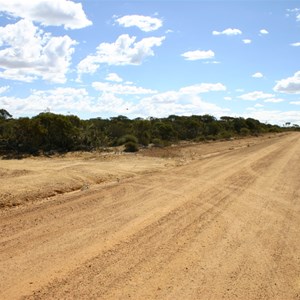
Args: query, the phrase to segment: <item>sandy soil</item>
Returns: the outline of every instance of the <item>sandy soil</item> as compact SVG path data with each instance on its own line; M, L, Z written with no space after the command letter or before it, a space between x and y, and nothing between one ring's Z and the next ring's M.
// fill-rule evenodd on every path
M3 208L0 212L0 299L272 299L300 299L300 183L300 134L291 133L284 135L196 145L189 145L164 149L145 150L137 155L71 154L64 157L0 161L0 197Z
M39 200L49 200L51 197L73 191L84 190L92 188L100 184L111 182L118 182L122 179L127 178L131 178L137 175L160 171L166 167L171 167L186 164L193 160L205 158L236 149L253 145L278 136L273 134L257 138L250 138L225 142L218 142L198 144L188 144L184 143L179 145L163 148L155 148L145 149L136 154L127 154L119 150L108 152L81 152L69 153L64 155L47 157L34 157L23 159L0 159L0 209L10 207L27 204Z

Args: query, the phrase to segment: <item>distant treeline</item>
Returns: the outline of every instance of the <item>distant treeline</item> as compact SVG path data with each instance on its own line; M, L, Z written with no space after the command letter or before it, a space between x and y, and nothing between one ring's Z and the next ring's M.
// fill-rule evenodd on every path
M201 141L223 139L228 139L238 136L247 136L252 135L256 136L263 133L274 132L280 132L286 130L299 130L299 125L284 127L280 127L276 125L265 124L251 118L237 118L225 116L218 119L210 115L203 115L183 116L171 115L166 118L155 118L151 117L146 119L138 118L132 120L124 116L113 117L108 119L96 118L86 120L82 120L78 117L73 115L63 115L46 112L30 118L22 118L14 119L10 113L3 109L0 109L0 153L27 153L34 154L83 150L87 151L125 144L126 151L137 151L140 146L147 146L151 143L158 146L163 146L180 141Z

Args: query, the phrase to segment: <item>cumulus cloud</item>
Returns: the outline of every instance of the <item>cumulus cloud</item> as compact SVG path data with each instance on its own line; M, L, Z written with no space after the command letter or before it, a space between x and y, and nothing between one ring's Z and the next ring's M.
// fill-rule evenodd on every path
M101 92L97 97L90 96L87 90L83 88L78 89L74 88L60 88L43 91L33 90L30 96L22 98L0 96L0 107L6 109L16 117L27 115L32 116L44 111L49 108L51 112L67 114L67 113L76 114L88 113L98 116L108 115L113 116L120 114L124 114L133 117L147 117L151 116L160 117L164 117L173 114L187 115L196 114L211 114L215 116L228 115L229 110L205 101L199 97L198 92L218 91L224 89L216 84L203 84L205 85L197 84L198 88L183 87L182 89L175 91L158 92L140 87L123 84L100 83L93 83L94 88ZM134 101L125 99L129 95L136 95Z
M254 78L263 78L264 77L262 73L258 72L256 73L255 73L251 76Z
M295 105L300 105L300 101L293 101L289 102L290 104Z
M129 101L124 100L123 98L119 97L114 94L105 92L101 94L98 98L96 98L93 104L93 105L88 107L89 112L90 112L97 115L102 114L108 114L109 116L124 115L132 115L136 116L135 113L137 113L137 106L133 103Z
M228 28L224 30L220 32L221 31L213 31L212 34L215 35L226 35L230 36L237 35L241 35L242 33L243 32L239 29L236 29Z
M0 97L0 107L2 107L10 112L12 112L14 116L22 116L26 115L28 116L35 115L44 111L49 108L51 112L67 114L69 112L78 114L79 112L88 111L88 107L92 105L92 97L90 97L86 89L64 88L57 88L55 89L42 91L38 90L33 90L30 96L22 98L14 97Z
M207 64L218 64L222 63L218 61L213 60L215 61L205 61L202 63Z
M264 100L264 102L269 103L279 103L284 101L284 99L278 98L272 98Z
M242 40L244 44L248 44L252 43L252 40L250 39L244 39Z
M162 117L167 116L171 114L186 115L199 114L212 114L215 116L220 116L228 112L229 110L220 107L212 103L207 102L200 98L199 94L211 92L216 91L223 91L227 89L223 84L219 83L199 83L191 86L183 87L176 91L168 91L156 94L143 98L140 102L137 109L140 111L141 115L148 116L155 116Z
M258 103L253 106L256 108L260 108L265 106L263 105Z
M276 124L281 125L287 123L285 122L290 122L294 124L300 124L299 119L300 121L300 111L293 111L267 110L263 109L259 108L260 109L255 109L248 114L244 114L243 117L248 118L248 117L256 119L261 121L262 122L272 124Z
M117 82L122 82L123 80L118 74L114 73L109 73L105 79L108 81Z
M239 98L243 100L255 101L261 99L271 98L275 96L272 94L268 94L261 91L255 91L250 93L244 94L238 97Z
M20 0L0 0L0 11L4 12L13 17L18 17L29 20L41 23L42 25L49 26L63 26L67 29L76 29L83 28L92 24L91 20L88 20L82 7L82 3L75 3L69 0L32 0L28 1Z
M134 26L138 27L141 31L147 32L154 31L162 27L163 23L160 19L147 16L139 15L127 15L117 19L116 18L116 22L120 25L126 27L126 28Z
M182 54L180 55L182 56L187 60L198 60L209 59L214 58L215 54L212 50L205 51L203 50L196 50L194 51L189 51Z
M196 114L203 114L208 113L216 116L220 116L230 111L213 104L205 101L199 97L199 93L204 93L216 91L222 91L227 88L219 83L205 83L184 87L178 90L174 91L159 92L134 86L112 84L94 83L93 87L103 93L98 98L99 109L103 109L104 104L107 112L112 112L114 115L118 112L114 111L119 108L118 113L126 112L126 115L145 117L153 116L158 117L164 117L173 114L187 115ZM127 95L133 94L137 95L138 99L135 103L126 101L118 96L122 94Z
M60 83L66 82L66 74L69 68L72 55L74 51L73 46L77 43L68 36L52 37L50 33L45 33L28 20L21 20L14 24L10 24L0 28L0 68L4 70L0 72L0 78L31 82L39 78L50 81Z
M290 45L294 47L300 47L300 42L295 42L297 43L291 43Z
M119 36L115 42L111 43L102 43L97 47L97 51L94 55L90 55L85 58L78 64L77 68L79 76L84 73L95 73L101 64L116 65L140 65L145 58L152 56L154 56L154 52L152 48L155 46L160 47L165 38L164 36L160 37L153 37L145 38L136 43L136 36L131 37L127 34L122 34L124 35Z
M225 86L221 83L199 83L201 84L196 84L194 85L181 88L179 91L182 94L194 94L207 93L213 91L224 91L226 90L226 86Z
M103 104L103 96L109 104L110 102L110 97L114 103L118 103L122 108L126 107L126 115L129 114L136 116L146 117L150 116L163 117L172 114L188 115L209 113L218 116L228 112L228 109L224 109L214 104L206 102L200 98L198 94L216 91L222 91L227 88L221 84L205 83L184 87L176 91L168 91L159 93L159 92L139 87L122 85L111 85L100 83L94 83L93 87L102 92L99 98ZM138 101L135 105L131 102L121 101L121 98L115 96L118 95L134 94L138 95ZM144 96L141 94L153 94Z
M287 14L286 14L289 18L291 15L295 15L296 17L296 21L300 21L300 10L299 8L295 8L293 9L289 9L285 10L287 11Z
M4 86L0 87L0 94L2 94L9 90L9 86Z
M54 113L71 114L79 115L85 113L90 115L101 116L104 114L108 114L111 116L128 114L129 111L134 112L137 108L133 103L125 100L111 93L103 93L97 97L91 97L86 89L82 88L58 88L44 91L34 90L30 96L21 98L17 97L0 97L0 106L10 112L16 117L25 116L31 116L36 115L44 111L49 110Z
M231 99L233 98L229 96L225 96L224 99L224 100L229 101L233 100Z
M266 35L270 33L265 29L261 29L260 32L261 35Z
M172 114L180 115L205 114L211 114L218 117L228 113L230 109L225 109L218 106L212 103L207 102L202 99L197 95L192 93L190 94L183 93L180 91L167 91L167 92L156 94L152 96L148 97L142 99L138 106L138 110L142 116L150 116L165 117Z
M125 95L142 94L152 94L157 92L155 91L150 89L146 89L141 87L138 87L133 85L113 84L105 82L93 82L92 85L96 90L102 92L106 93L119 94Z
M274 91L283 93L292 94L299 94L300 92L300 71L298 71L291 77L278 81L274 88L273 87Z

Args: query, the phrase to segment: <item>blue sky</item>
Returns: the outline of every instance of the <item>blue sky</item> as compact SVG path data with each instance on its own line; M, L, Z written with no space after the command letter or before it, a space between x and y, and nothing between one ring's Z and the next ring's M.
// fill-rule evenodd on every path
M44 111L66 114L75 114L82 118L100 117L104 118L122 115L132 118L139 117L163 117L173 114L181 115L208 114L216 116L252 117L268 123L281 125L287 122L300 125L300 1L245 0L235 1L153 1L41 0L0 0L0 108L6 109L15 117L32 116Z

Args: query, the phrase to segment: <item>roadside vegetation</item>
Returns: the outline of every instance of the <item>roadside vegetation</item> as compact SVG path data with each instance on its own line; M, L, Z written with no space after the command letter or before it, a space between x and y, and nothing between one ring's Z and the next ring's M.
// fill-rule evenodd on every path
M251 118L237 118L225 116L218 119L210 115L203 115L183 116L171 115L166 118L155 118L151 117L146 119L138 118L132 120L124 116L113 117L108 119L96 118L83 120L73 115L63 115L45 112L31 118L20 118L16 119L4 109L0 109L0 153L5 154L49 154L57 152L80 151L88 151L123 145L126 152L133 152L138 151L139 147L144 147L150 144L161 147L180 141L206 141L248 136L256 136L264 133L275 132L280 132L288 130L300 130L299 126L287 123L282 127L275 125L265 124Z

